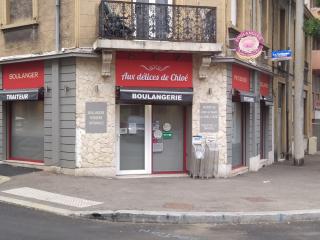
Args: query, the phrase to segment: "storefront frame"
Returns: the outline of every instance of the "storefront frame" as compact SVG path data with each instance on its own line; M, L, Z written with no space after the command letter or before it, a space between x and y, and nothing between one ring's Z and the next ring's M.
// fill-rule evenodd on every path
M152 166L152 174L173 174L186 173L188 172L187 165L188 164L187 161L187 111L186 106L182 106L183 108L183 117L182 115L183 121L183 160L183 170L181 171L154 171L154 164L153 153L152 156L152 162L151 160ZM153 108L152 110L152 118L153 118ZM153 119L152 119L152 123L153 123Z
M238 165L234 165L234 160L235 154L232 154L232 160L231 164L232 166L232 170L240 168L246 166L247 152L247 148L246 144L247 140L247 133L246 129L247 123L247 113L246 115L247 109L247 104L240 102L233 102L234 108L236 109L237 105L236 107L236 103L240 109L240 121L241 121L239 125L240 129L240 152L241 157ZM233 121L238 122L235 118L234 120L234 113L233 115ZM232 134L234 138L234 131ZM233 127L233 132L234 130L234 125ZM234 146L231 147L234 148Z
M116 150L117 154L116 155L116 161L117 175L132 175L147 174L151 174L152 172L152 167L151 169L152 163L152 145L151 147L152 141L152 110L151 105L144 105L145 123L145 135L144 150L145 148L144 155L145 161L144 166L145 164L145 169L143 170L121 170L120 167L120 160L121 162L120 155L121 148L120 143L120 109L121 105L120 104L116 104L116 140L117 138ZM124 104L127 105L131 105L129 104ZM149 147L146 146L149 145Z
M18 63L6 64L1 67L1 83L0 98L2 110L1 112L3 117L3 126L7 129L3 130L2 143L3 158L10 161L14 161L44 164L44 154L44 95L45 73L45 62L40 60L41 61L20 62ZM33 107L35 106L41 106L40 112L37 112L36 114L24 111L21 111L23 109L29 109L23 105L28 103L32 103ZM29 120L30 116L38 116L41 120L41 125L40 130L31 126L38 123ZM20 112L20 117L13 119L13 111L19 109L18 106L20 106ZM29 146L33 144L38 147L40 146L38 153L30 151L38 148ZM15 124L12 121L21 120L19 124L14 128ZM21 139L15 144L13 143L14 139ZM14 132L19 130L20 134L13 134ZM32 158L31 156L41 156L41 159L37 157ZM34 143L32 139L37 142L39 143ZM40 135L34 135L38 132ZM36 103L42 102L40 105ZM21 103L23 107L21 109Z
M20 161L34 163L44 163L44 159L35 159L20 157L13 157L12 154L12 129L13 131L12 124L12 115L13 111L12 106L14 102L8 102L7 105L7 116L8 114L7 123L8 129L7 133L8 147L7 160ZM42 109L43 111L44 109L44 104L42 103L43 104ZM38 101L42 101L44 100L40 100ZM44 120L43 123L41 124L44 124ZM43 137L44 138L44 135L43 133ZM41 150L44 151L44 149ZM45 140L43 139L43 141ZM43 112L42 113L43 115Z
M184 114L183 117L183 171L154 171L153 165L152 138L153 130L152 132L153 114L153 105L145 105L145 141L144 145L145 151L144 150L145 164L145 170L120 170L120 160L121 162L120 155L121 148L120 139L120 109L122 105L135 105L133 104L116 104L116 135L117 139L116 150L116 175L129 175L152 174L180 174L187 173L188 169L187 154L187 112L186 105L182 105Z

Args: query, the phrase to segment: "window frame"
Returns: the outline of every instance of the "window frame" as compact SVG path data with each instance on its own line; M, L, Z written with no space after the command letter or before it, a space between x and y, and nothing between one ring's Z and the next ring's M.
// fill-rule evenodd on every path
M230 21L231 19L231 23L233 26L237 26L238 18L237 20L238 16L237 12L238 10L238 1L236 0L231 0L231 5L230 10L231 16Z
M17 22L11 23L9 18L10 14L9 9L9 0L0 0L0 8L1 12L0 25L0 29L4 30L6 29L19 27L31 25L37 25L38 23L38 0L32 0L32 18Z
M13 153L12 146L13 146L12 142L13 136L12 137L13 123L13 104L16 102L10 102L7 104L8 114L7 123L6 123L8 127L7 138L8 149L7 150L7 159L11 161L19 161L35 163L44 163L44 154L42 159L33 159L28 157L22 156L13 156L12 151ZM31 101L33 102L37 102L37 104L42 104L42 110L44 113L44 102L43 100L40 100L36 101ZM44 118L42 123L43 125L44 123ZM44 145L43 148L42 150L44 151ZM43 133L43 138L44 136L44 131Z

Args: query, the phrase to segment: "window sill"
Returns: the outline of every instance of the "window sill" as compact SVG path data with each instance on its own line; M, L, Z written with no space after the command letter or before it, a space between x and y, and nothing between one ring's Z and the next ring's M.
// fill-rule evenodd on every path
M3 24L0 28L1 30L5 30L24 27L30 26L37 25L39 24L37 20L28 20L30 21L25 21L17 23L10 24L4 25Z

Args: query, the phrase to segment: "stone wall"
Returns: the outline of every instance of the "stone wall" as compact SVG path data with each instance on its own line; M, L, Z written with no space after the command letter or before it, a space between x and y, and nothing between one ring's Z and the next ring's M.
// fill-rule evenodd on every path
M227 161L227 66L224 64L211 65L207 73L208 77L206 79L200 80L198 76L199 75L198 71L199 69L200 57L194 55L194 65L193 80L194 94L192 110L192 135L202 134L204 136L214 136L216 137L219 149L219 166L218 173L220 177L227 177L231 169L231 165ZM219 129L218 133L200 133L200 103L217 103L219 107Z
M116 145L115 122L115 113L114 68L112 70L112 77L104 79L101 75L101 58L77 58L77 69L76 73L77 77L76 90L77 97L76 102L76 164L77 168L100 168L100 171L104 169L112 175L115 174ZM107 102L107 133L102 133L92 134L86 133L85 126L85 108L86 102Z

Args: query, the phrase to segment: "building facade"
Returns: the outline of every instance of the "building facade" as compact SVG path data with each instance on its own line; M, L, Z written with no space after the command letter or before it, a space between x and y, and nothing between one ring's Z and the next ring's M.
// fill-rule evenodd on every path
M133 174L151 174L188 173L193 158L192 137L199 136L216 141L219 153L218 163L215 172L215 177L228 177L249 171L256 171L290 154L292 123L292 109L289 104L292 75L289 70L283 76L284 64L293 70L293 64L272 63L269 57L271 49L283 49L293 46L290 38L283 39L283 33L288 32L293 35L293 28L282 30L282 26L293 26L293 9L279 1L191 0L109 1L99 0L89 1L71 0L49 1L24 0L22 9L19 1L1 0L0 64L1 70L1 157L4 161L49 166L72 174L111 176ZM262 56L254 60L241 60L235 53L234 39L240 33L248 29L262 33L265 40ZM311 106L311 75L308 71L306 79L306 106ZM311 135L311 114L306 112L306 142ZM283 9L291 9L288 13Z
M293 140L293 123L294 111L293 107L294 101L294 84L295 80L294 73L295 62L293 56L293 60L287 61L277 62L273 64L274 79L275 109L275 130L277 134L275 137L275 156L277 160L291 159L294 147ZM295 53L295 1L280 1L274 4L277 14L273 15L273 30L275 34L271 38L273 49L290 49ZM306 154L312 153L310 146L313 144L314 140L312 133L312 122L311 118L312 114L312 81L311 60L312 37L305 35L305 54L304 58L305 62L304 78L303 80L304 84L303 88L304 92L303 96L304 100L303 105L304 110L303 115L304 122L303 126L304 138L304 148ZM309 4L306 0L305 5L305 19L313 18L313 17L309 9Z
M312 49L312 61L311 65L312 69L312 84L313 102L313 106L312 123L312 127L313 135L316 137L317 141L315 145L314 143L313 150L315 151L319 151L320 149L320 110L320 76L319 72L320 68L319 62L320 58L320 42L318 38L314 38ZM315 0L311 3L310 8L312 13L316 19L320 19L320 6L316 4Z

